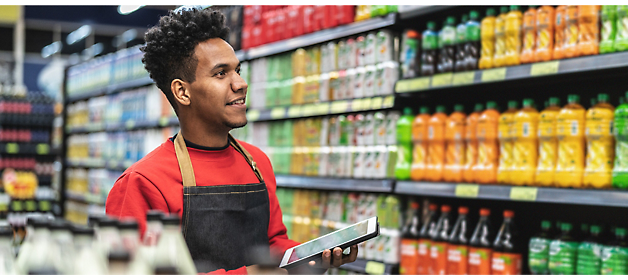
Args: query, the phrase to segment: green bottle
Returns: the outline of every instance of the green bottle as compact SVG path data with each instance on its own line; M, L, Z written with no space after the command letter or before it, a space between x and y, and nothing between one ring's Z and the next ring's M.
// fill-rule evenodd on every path
M397 159L394 173L396 179L403 180L408 180L410 177L412 158L412 132L411 130L414 117L411 107L404 108L403 115L398 119L396 131L397 133Z
M602 251L601 262L601 275L624 275L628 274L628 243L626 240L626 229L618 227L615 230L616 239L607 245L603 247Z
M552 237L552 225L550 221L544 220L541 223L541 232L535 236L532 237L529 242L529 261L528 261L530 272L537 275L544 275L549 274L548 262L549 256L549 247Z
M462 15L461 22L457 25L456 29L455 52L455 71L459 72L466 70L466 64L465 57L466 59L465 49L467 30L466 32L467 27L466 23L468 20L468 16L466 15Z
M613 187L624 189L628 188L628 130L627 126L628 114L628 103L624 102L616 108L614 116L614 123L613 132L615 136L616 144L615 159L613 171L613 177L612 181ZM628 97L628 92L626 92L626 97Z
M577 275L600 275L602 245L600 236L602 232L600 225L592 225L590 228L590 236L580 243L577 253Z
M561 223L561 228L562 234L560 238L552 241L550 244L549 255L549 272L553 275L572 275L576 273L576 255L579 244L572 235L572 223Z
M617 5L617 26L615 42L614 46L616 51L623 51L628 50L628 5Z
M599 46L599 53L608 53L615 52L615 42L617 27L617 5L603 5L601 11L601 36Z

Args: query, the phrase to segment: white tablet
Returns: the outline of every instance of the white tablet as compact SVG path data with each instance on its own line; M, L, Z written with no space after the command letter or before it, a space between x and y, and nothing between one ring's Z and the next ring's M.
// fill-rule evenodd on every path
M379 235L379 227L377 217L376 216L330 233L310 241L286 250L279 266L280 268L289 269L307 263L312 260L320 259L324 250L328 249L332 250L337 247L344 249L375 237Z

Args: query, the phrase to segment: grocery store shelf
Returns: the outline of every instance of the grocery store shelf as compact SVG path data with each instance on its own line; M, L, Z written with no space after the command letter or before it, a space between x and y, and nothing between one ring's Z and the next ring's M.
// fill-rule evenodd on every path
M127 160L107 160L91 158L86 159L78 160L72 160L70 159L66 160L66 167L83 168L105 168L111 170L124 170L131 166L135 162Z
M387 96L370 97L347 100L341 100L301 105L294 105L269 109L249 109L247 112L247 121L262 121L287 119L316 116L324 116L334 114L350 113L364 111L386 109L394 107L395 97L392 95L385 95Z
M155 120L145 120L139 121L129 120L125 122L104 124L102 123L91 123L85 126L79 127L66 128L66 132L69 134L86 133L106 131L123 131L142 129L158 128L178 125L178 118L174 117L170 118L164 118L166 117Z
M429 77L423 77L401 80L396 83L395 88L395 92L400 94L425 91L440 88L447 88L457 86L466 86L525 79L532 79L543 76L552 75L561 75L611 69L620 68L628 68L628 52L615 53L582 57L560 60L527 64L516 66L455 73L447 73L439 74Z
M519 187L499 185L487 185L467 184L396 181L394 193L401 194L428 196L449 197L468 198L498 200L519 201L538 202L568 204L624 207L628 207L628 191L614 190L575 189L540 187Z
M242 62L246 60L246 52L243 50L237 50L239 51L235 51L235 54L239 61L240 60Z
M0 116L0 123L3 126L26 126L49 127L53 125L54 115L50 114L43 115L35 114L12 114L2 113Z
M349 179L337 178L315 177L302 176L282 175L276 175L276 185L282 187L296 188L313 189L345 191L357 191L374 192L389 193L393 191L394 180L384 179L385 180L377 179Z
M402 10L400 6L399 9L399 18L402 20L413 18L426 15L429 14L443 11L449 8L451 8L451 6L445 6L423 5L412 5L414 6L407 8L409 9Z
M297 37L252 48L247 50L247 60L273 55L303 47L314 45L328 41L342 38L394 25L396 22L397 13L392 13L385 16L366 20L319 31Z
M50 148L49 144L45 143L30 143L0 142L0 154L13 155L54 155Z
M105 201L97 195L86 193L80 193L68 190L66 190L65 194L67 199L88 204L95 204L103 206L105 205Z
M145 86L152 84L153 80L148 76L145 77L120 83L106 86L108 87L102 88L94 89L87 92L66 97L66 103L70 103L91 98L97 96L105 94L112 93L128 89Z
M360 273L364 274L379 275L392 275L397 265L387 264L375 261L369 261L362 259L358 259L352 263L348 263L341 266L339 268Z

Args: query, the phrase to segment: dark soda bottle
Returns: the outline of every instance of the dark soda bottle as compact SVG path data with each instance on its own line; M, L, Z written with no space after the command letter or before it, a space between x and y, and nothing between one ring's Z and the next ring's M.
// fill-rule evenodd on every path
M467 275L468 271L468 245L471 233L469 226L467 214L468 214L468 207L461 206L458 210L458 217L449 236L449 243L447 253L447 266L446 275Z
M531 273L537 275L544 275L549 274L549 270L548 266L549 260L549 245L553 238L554 234L552 230L552 223L544 219L541 223L541 231L530 239L529 244L529 251L528 260L529 268Z
M446 23L441 31L441 36L442 41L440 51L440 60L437 69L437 73L442 73L451 72L454 70L455 56L455 43L456 39L455 18L452 16L447 17Z
M466 33L465 54L466 70L473 70L478 69L478 64L480 56L481 48L481 26L479 20L479 15L476 10L471 11L469 16L470 20L466 24Z
M430 250L430 256L432 261L431 272L432 275L445 275L447 260L447 249L449 233L452 227L451 214L450 216L451 209L449 205L441 205L441 214L435 228L430 234L432 240L432 244Z
M420 72L421 76L429 76L433 75L436 71L437 62L438 44L438 36L435 31L436 25L433 21L427 22L427 29L422 34L422 42L421 65L421 70Z
M466 36L467 34L466 30L467 26L466 23L468 19L468 15L463 15L460 24L457 25L456 30L455 58L455 72L459 72L467 70L467 65L465 60L466 56L465 49L467 40Z
M517 230L513 221L514 216L514 212L510 210L505 210L503 214L504 218L504 221L500 228L493 244L492 265L492 275L521 275L522 263L521 245L519 242L519 238Z
M573 227L571 223L563 222L561 225L561 234L560 238L554 240L550 243L549 260L549 272L553 275L573 275L576 271L576 260L579 243L573 233Z
M490 209L486 208L480 208L480 217L469 242L469 252L468 273L471 275L491 275L491 266L492 244L495 234L489 219L490 213Z
M432 243L430 233L435 230L437 221L437 214L438 206L435 204L430 204L428 213L424 219L424 222L419 233L418 250L418 258L417 275L425 275L429 274L431 265L430 248Z
M413 200L410 205L411 212L402 230L401 251L400 265L399 269L401 275L417 275L418 257L418 245L420 229L420 212L419 203Z

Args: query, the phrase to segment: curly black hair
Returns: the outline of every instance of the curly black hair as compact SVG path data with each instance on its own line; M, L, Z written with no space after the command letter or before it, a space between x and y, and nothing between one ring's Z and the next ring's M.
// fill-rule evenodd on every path
M198 61L194 53L195 47L201 42L214 38L220 38L226 41L230 30L225 24L225 16L221 12L208 9L192 9L180 11L170 11L169 15L161 17L158 24L147 31L144 36L146 44L141 49L144 53L142 60L146 69L157 86L165 95L177 113L177 108L171 88L171 82L175 79L181 79L190 83L195 81L195 73Z

